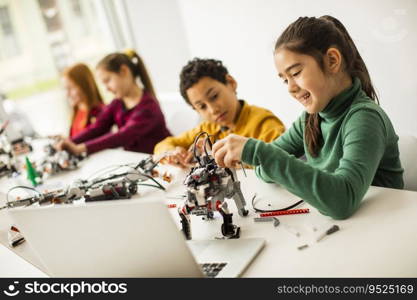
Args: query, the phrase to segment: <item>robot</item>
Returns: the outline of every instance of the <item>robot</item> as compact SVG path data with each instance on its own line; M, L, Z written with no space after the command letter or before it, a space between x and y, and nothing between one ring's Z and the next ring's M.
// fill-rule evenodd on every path
M144 174L151 176L155 178L159 177L165 181L167 182L171 182L172 180L172 175L167 172L165 172L161 174L160 173L156 168L161 160L166 156L163 155L160 157L155 161L154 157L152 155L147 158L146 158L139 162L139 163L135 168L135 169L140 168Z
M5 122L0 128L0 178L4 176L11 176L14 174L18 173L16 166L17 164L15 156L12 150L13 150L12 146L8 141L5 135L3 134L9 122Z
M83 199L87 202L96 201L108 200L129 199L138 192L138 185L147 180L152 180L156 185L149 185L160 189L165 190L163 186L151 176L146 174L137 168L130 168L128 171L116 174L110 174L90 180L84 180L80 179L75 181L65 188L52 191L46 191L42 193L37 191L32 188L26 188L37 192L36 194L23 199L17 198L13 201L7 201L6 206L0 208L11 208L31 205L36 203L40 205L55 204L69 204L79 200ZM23 187L15 187L14 189Z
M10 176L15 173L17 173L17 171L14 165L9 163L9 159L6 159L6 161L0 160L0 178L4 176Z
M55 203L59 204L64 203L71 203L67 199L66 194L66 190L62 189L52 191L46 191L43 193L38 192L36 195L24 198L17 197L14 201L8 201L5 206L0 208L0 209L7 208L13 208L25 206L29 206L36 203L40 205L52 204Z
M133 169L121 174L110 175L105 177L94 180L86 186L88 186L87 190L84 195L85 201L115 200L118 199L129 199L138 192L138 183L151 179L158 184L157 187L161 189L164 189L159 183L150 176L134 168Z
M36 164L36 171L41 174L46 175L53 175L61 172L67 170L73 170L77 168L79 163L84 157L80 156L75 156L64 150L62 151L57 151L50 143L44 147L45 157L40 162Z
M135 168L140 168L144 173L153 177L154 177L158 176L158 172L155 169L158 164L158 162L154 162L153 158L152 156L148 156L150 157L144 159L139 162Z
M237 180L236 171L233 169L219 167L212 156L207 153L206 146L207 141L211 145L210 137L206 132L202 132L195 138L194 146L200 137L205 134L207 137L204 147L204 154L200 157L196 156L195 146L194 149L194 155L199 165L192 168L184 181L187 191L186 190L185 203L178 210L181 220L182 230L187 240L191 240L190 214L201 216L206 220L213 219L214 211L218 211L222 215L223 221L221 228L221 232L225 238L240 238L240 228L232 223L232 218L233 214L229 212L227 202L224 200L233 198L237 207L240 216L247 216L249 211L245 209L246 202L240 187L240 181Z
M18 173L16 166L17 165L16 160L12 153L13 152L8 151L3 148L0 148L0 178L4 176L11 176Z
M152 181L157 185L152 185L162 190L166 190L159 182L154 179L155 177L159 177L159 172L155 169L160 161L154 162L152 155L140 161L135 167L125 173L114 175L109 175L103 178L99 178L95 180L89 185L88 190L85 194L84 197L86 201L112 200L113 199L128 199L132 196L137 193L138 183L148 180ZM165 172L161 178L168 182L171 182L171 175Z

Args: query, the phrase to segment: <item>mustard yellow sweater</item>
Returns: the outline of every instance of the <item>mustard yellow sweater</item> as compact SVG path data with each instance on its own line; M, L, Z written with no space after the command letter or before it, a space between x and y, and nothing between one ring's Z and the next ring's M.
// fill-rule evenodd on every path
M177 136L173 137L167 137L156 145L154 149L154 153L157 154L174 149L176 147L181 147L188 149L193 143L194 139L198 133L204 131L211 135L215 136L216 139L221 139L232 133L246 137L254 138L266 142L270 142L274 140L278 137L285 131L285 127L278 117L268 110L252 105L247 104L245 101L240 100L243 105L235 127L233 130L222 130L220 125L215 123L205 121L201 123L196 127Z

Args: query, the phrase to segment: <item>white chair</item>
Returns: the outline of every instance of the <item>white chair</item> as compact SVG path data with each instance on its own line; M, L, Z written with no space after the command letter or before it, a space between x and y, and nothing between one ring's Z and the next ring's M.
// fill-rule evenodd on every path
M404 169L404 189L408 190L417 191L417 138L413 136L409 135L400 135L398 143L399 146L400 158L402 166Z
M191 108L191 106L186 103L179 94L163 94L159 96L159 101L167 123L168 128L174 136L178 135L184 132L193 128L198 125L201 120L198 113Z

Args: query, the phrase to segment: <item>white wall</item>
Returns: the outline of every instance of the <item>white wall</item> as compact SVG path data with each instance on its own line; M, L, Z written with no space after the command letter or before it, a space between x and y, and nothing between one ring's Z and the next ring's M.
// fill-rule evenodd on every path
M136 44L134 46L143 59L152 78L158 94L163 93L170 93L178 91L179 77L179 71L188 59L189 55L188 45L178 5L176 0L125 0L128 15Z
M134 46L138 52L143 58L151 77L168 126L172 134L177 135L199 123L199 117L182 98L179 93L179 74L181 69L186 63L191 55L189 51L189 45L186 38L186 33L181 15L179 6L177 0L125 0L129 20L135 42Z
M375 86L379 92L381 105L392 119L397 132L407 132L417 135L417 92L416 76L417 64L416 54L417 44L417 0L367 0L345 1L323 0L318 1L300 0L178 0L187 39L190 58L196 56L217 58L222 60L239 83L239 96L255 104L269 108L274 112L289 126L302 111L302 107L289 97L285 87L277 77L273 64L272 53L275 41L286 26L300 16L319 16L329 13L342 21L349 31L366 63Z

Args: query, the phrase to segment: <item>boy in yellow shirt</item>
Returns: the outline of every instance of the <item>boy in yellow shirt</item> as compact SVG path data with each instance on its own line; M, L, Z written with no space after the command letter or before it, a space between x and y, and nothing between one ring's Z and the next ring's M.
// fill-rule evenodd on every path
M213 136L215 140L223 138L232 133L261 140L267 142L271 142L281 135L285 130L283 123L270 111L256 106L250 105L244 101L238 99L236 93L237 83L220 60L207 59L193 58L182 70L180 76L180 91L183 97L200 115L204 121L194 128L174 137L167 137L155 146L154 150L155 154L169 153L163 160L168 163L187 168L192 159L193 154L189 151L197 134L204 131Z

